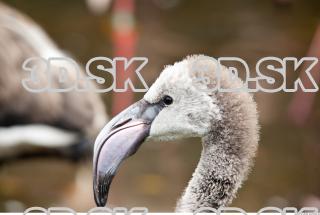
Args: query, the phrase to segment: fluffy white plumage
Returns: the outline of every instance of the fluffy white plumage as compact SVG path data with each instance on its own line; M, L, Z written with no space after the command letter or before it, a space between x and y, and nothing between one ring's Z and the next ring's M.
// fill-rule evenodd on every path
M144 96L145 100L151 103L156 103L166 95L173 97L173 103L162 110L154 120L151 126L149 139L157 139L164 140L194 136L202 138L203 149L199 163L184 193L178 203L176 212L193 212L203 207L211 207L215 208L228 205L235 196L237 191L247 176L253 164L253 159L256 153L259 137L259 130L257 108L252 96L246 92L222 92L216 91L219 76L222 88L239 88L243 86L243 82L239 78L231 77L227 68L219 64L213 58L201 55L194 55L165 68L159 77Z

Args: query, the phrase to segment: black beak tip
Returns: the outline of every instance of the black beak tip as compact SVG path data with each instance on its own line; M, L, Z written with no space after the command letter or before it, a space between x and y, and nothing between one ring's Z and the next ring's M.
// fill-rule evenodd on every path
M95 201L97 206L100 207L104 207L106 204L106 198L101 196L97 197L96 196Z
M95 189L94 197L96 205L99 207L104 207L106 205L107 199L107 193L105 192L101 192L101 188L100 190Z
M94 198L97 206L99 207L103 207L106 205L108 196L109 188L112 180L114 176L113 173L112 175L108 175L100 178L98 185L94 185Z

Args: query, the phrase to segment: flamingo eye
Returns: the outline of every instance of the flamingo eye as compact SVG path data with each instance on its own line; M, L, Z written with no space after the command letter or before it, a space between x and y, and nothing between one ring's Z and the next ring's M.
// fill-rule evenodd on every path
M173 102L173 98L167 95L163 97L163 103L166 105L171 105Z

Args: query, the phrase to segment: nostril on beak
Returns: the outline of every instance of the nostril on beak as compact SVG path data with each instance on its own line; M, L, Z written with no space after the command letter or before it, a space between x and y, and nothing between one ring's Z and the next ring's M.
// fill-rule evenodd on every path
M123 120L122 120L117 123L114 125L113 125L111 129L113 130L118 128L122 126L132 120L132 118L128 118Z

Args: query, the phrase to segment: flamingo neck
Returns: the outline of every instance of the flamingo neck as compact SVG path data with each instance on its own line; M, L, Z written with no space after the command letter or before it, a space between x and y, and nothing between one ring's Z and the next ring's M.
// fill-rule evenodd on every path
M248 140L250 132L248 132L244 129L237 128L226 122L214 130L216 131L210 133L202 139L202 144L203 148L199 162L187 187L184 193L178 202L176 209L176 212L194 212L203 207L218 208L230 204L232 200L235 196L236 192L246 177L252 164L252 160L255 154L255 150L257 142L256 140Z

